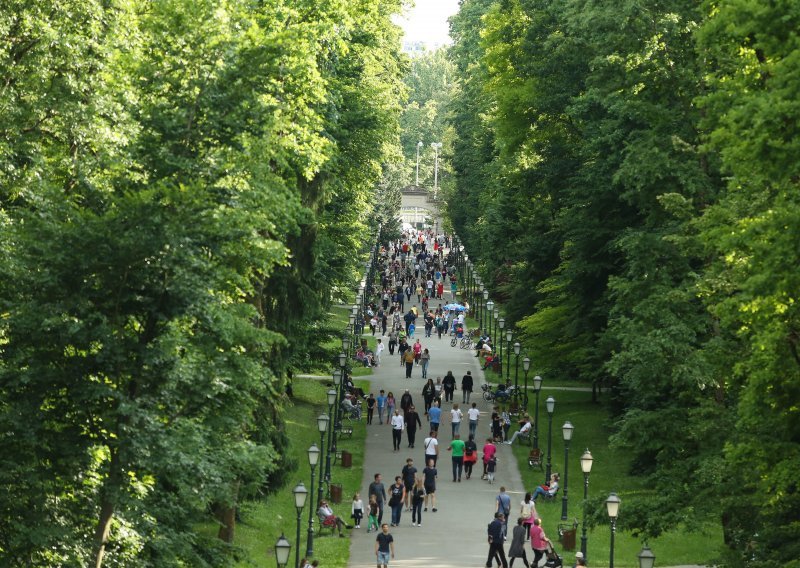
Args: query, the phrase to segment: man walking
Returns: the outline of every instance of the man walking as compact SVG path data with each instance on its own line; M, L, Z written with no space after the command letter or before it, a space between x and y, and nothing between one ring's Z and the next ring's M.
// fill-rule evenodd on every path
M506 492L506 487L501 485L500 492L496 498L496 513L502 513L504 516L504 536L507 535L507 528L508 520L511 510L511 498Z
M453 440L448 447L447 450L452 452L453 482L461 482L461 478L463 467L463 460L465 448L465 442L460 439L460 435L456 433Z
M380 525L384 509L384 503L386 499L386 491L382 481L382 477L380 473L376 473L374 476L374 481L369 485L368 492L368 498L374 495L378 506L378 522Z
M437 432L431 429L429 436L424 440L425 456L425 463L432 462L434 466L436 465L439 453L439 445L437 437Z
M378 413L379 419L379 423L383 425L383 416L387 398L383 389L381 389L378 396L376 400L377 404ZM387 417L387 420L391 418Z
M504 534L503 535L504 518L504 514L497 512L494 519L489 525L487 529L489 548L489 552L486 564L486 568L492 568L492 560L496 559L499 567L502 563L502 568L508 568L508 565L503 546Z
M428 416L430 423L431 430L438 433L441 415L441 410L439 406L439 402L436 400L434 400L433 404L428 412Z
M382 531L377 536L375 546L375 550L378 568L388 568L390 556L394 560L394 550L393 537L389 532L389 526L386 524L382 524Z
M467 373L462 378L461 386L463 398L462 403L464 404L468 404L470 400L470 396L473 389L473 378L471 375L471 371L467 371Z

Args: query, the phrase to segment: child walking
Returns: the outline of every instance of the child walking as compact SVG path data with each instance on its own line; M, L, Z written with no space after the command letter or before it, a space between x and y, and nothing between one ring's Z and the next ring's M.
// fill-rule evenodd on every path
M487 473L489 484L492 484L494 480L494 476L496 468L497 460L496 456L492 456L487 463Z
M358 492L354 494L351 509L351 518L354 519L354 524L356 529L359 529L361 520L363 517L363 503Z
M375 494L370 496L368 504L369 508L368 525L368 533L372 531L374 526L375 531L379 531L378 520L378 513L379 509Z

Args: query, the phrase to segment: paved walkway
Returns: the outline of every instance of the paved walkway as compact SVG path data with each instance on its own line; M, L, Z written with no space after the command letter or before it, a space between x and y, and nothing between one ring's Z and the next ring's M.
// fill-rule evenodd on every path
M411 512L403 511L400 526L389 529L395 540L396 558L390 566L438 568L484 567L488 551L486 529L494 514L495 499L501 485L506 486L514 504L520 502L524 494L519 470L508 445L498 444L498 466L494 484L481 480L482 466L480 455L471 479L456 483L452 482L450 453L445 450L451 440L449 420L450 403L443 403L442 423L440 427L440 456L438 464L437 499L438 512L423 512L422 528L411 526ZM377 416L367 430L364 475L362 485L362 499L367 502L367 489L375 473L381 473L387 490L401 470L407 458L411 456L420 472L423 468L423 441L428 432L424 415L424 403L421 393L425 381L421 377L421 367L415 365L411 380L406 378L397 353L389 357L387 348L384 353L382 366L375 369L371 378L372 391L377 395L380 389L393 392L398 402L405 389L409 389L423 422L423 428L418 431L414 449L407 449L407 439L404 432L402 451L392 452L391 426L378 424ZM461 406L460 381L468 369L472 371L476 387L471 400L477 402L482 412L476 438L480 450L489 433L491 407L482 398L479 385L485 381L472 351L451 347L449 338L424 338L424 325L419 325L416 336L432 355L427 375L434 380L452 370L458 382L454 400ZM350 568L372 568L377 564L374 552L375 533L366 534L366 518L360 530L352 530ZM462 440L468 436L468 420L461 425ZM387 505L384 515L384 522L390 522L390 510Z

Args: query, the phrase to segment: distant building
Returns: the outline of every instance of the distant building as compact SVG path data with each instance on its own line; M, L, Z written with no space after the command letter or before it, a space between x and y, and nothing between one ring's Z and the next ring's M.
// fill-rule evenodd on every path
M404 40L402 47L402 51L406 54L413 57L413 56L420 55L436 50L447 45L443 43L437 42L413 41Z

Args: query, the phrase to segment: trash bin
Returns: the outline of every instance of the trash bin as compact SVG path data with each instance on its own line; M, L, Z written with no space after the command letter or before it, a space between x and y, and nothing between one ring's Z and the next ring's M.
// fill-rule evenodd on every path
M577 529L573 527L565 528L559 526L559 540L563 549L569 551L575 550L576 546L576 539Z
M337 504L341 503L342 499L342 484L330 483L330 499L332 503Z
M352 468L352 453L343 450L341 454L341 466L344 468Z

